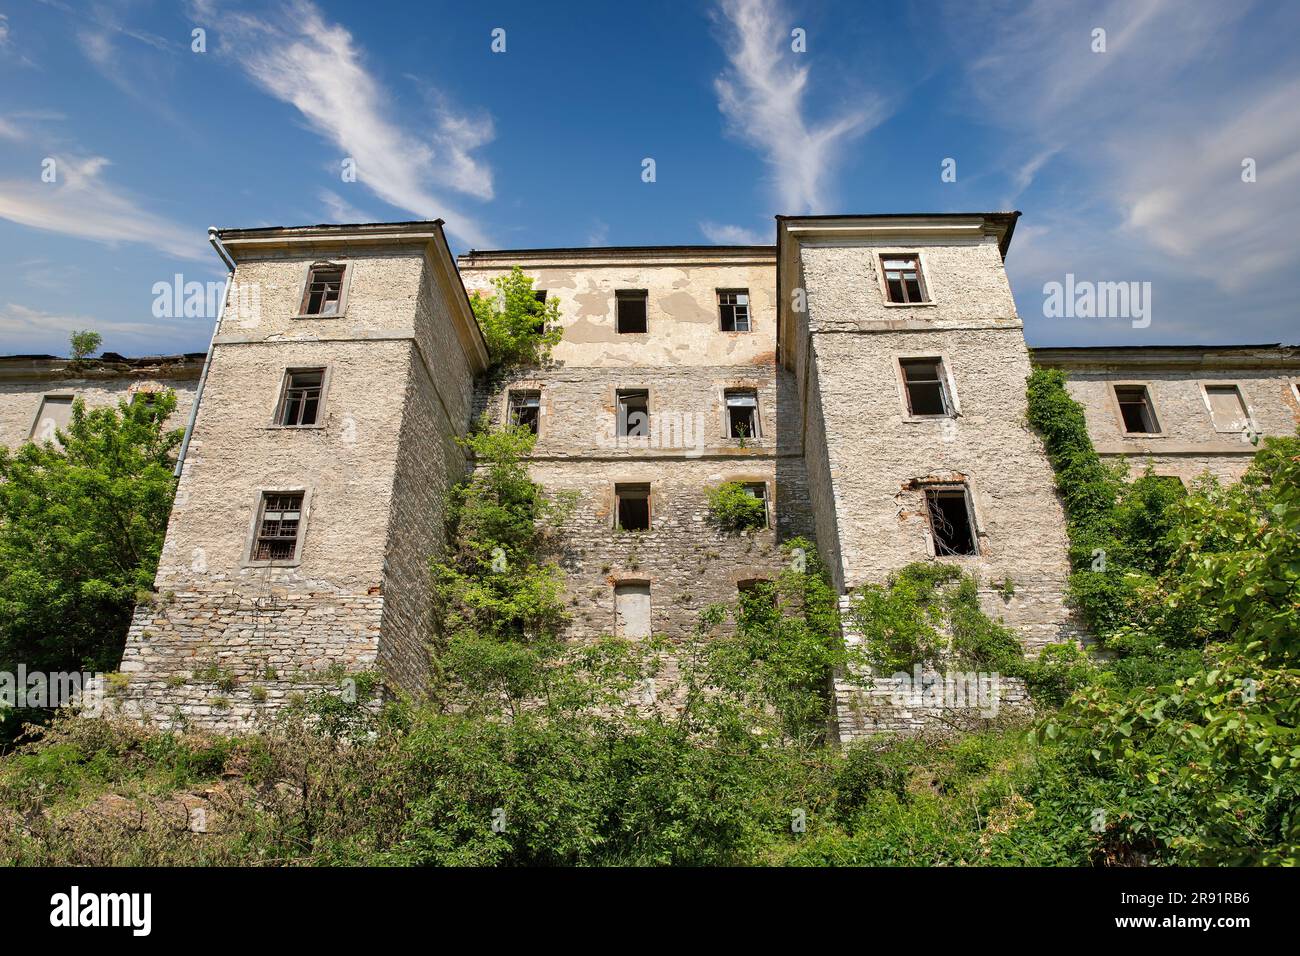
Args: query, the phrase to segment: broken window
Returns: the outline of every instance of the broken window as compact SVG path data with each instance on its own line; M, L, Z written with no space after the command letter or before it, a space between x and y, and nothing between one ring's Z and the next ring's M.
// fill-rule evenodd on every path
M616 295L616 312L617 333L645 333L647 329L647 292L643 290L617 290Z
M1129 433L1158 433L1159 426L1151 404L1146 386L1141 385L1123 386L1116 385L1114 390L1121 414L1125 431Z
M919 255L887 255L881 257L890 302L899 303L916 303L928 301L926 297L919 262Z
M746 493L762 502L763 506L763 516L764 522L762 527L766 529L769 525L767 495L767 485L763 482L756 482L752 483L744 483L742 486Z
M52 442L56 441L56 429L66 429L71 420L73 396L47 396L43 397L34 423L30 435L31 440L38 443Z
M622 637L635 638L649 637L651 633L651 615L650 584L646 582L623 582L615 585L614 589L615 603L615 634Z
M318 424L323 384L324 369L299 369L286 371L284 390L278 422L279 425L289 427L310 426Z
M749 299L748 290L718 290L718 297L721 320L721 330L727 332L750 332Z
M927 510L936 555L974 555L978 553L973 517L967 492L964 487L939 487L925 490Z
M952 414L944 379L941 359L906 359L900 361L905 384L909 413L913 416L943 416Z
M333 316L340 314L344 271L345 266L324 263L315 265L310 268L300 312L301 315Z
M297 556L304 494L300 492L286 493L265 492L262 498L251 560L262 561L291 561Z
M617 395L618 437L649 437L649 395L648 390L618 390Z
M1207 385L1205 389L1215 428L1220 431L1240 431L1249 425L1249 415L1237 385Z
M540 418L540 391L510 391L509 396L509 420L512 425L528 428L534 435L539 434Z
M617 529L625 531L645 531L650 529L650 484L619 484L615 486Z
M539 334L544 334L546 330L546 321L544 313L539 307L538 313L535 317L533 323L533 331ZM547 290L535 290L533 293L534 298L540 307L544 307L547 300Z
M727 435L732 438L757 438L759 433L759 422L757 408L757 392L753 390L729 390L725 394L727 421Z

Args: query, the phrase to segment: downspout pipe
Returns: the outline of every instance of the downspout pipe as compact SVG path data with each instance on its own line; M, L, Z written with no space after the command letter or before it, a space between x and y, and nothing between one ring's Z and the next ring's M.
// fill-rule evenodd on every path
M178 455L178 459L174 471L174 476L180 478L196 422L200 405L211 364L213 352L220 330L235 268L235 263L222 243L215 226L209 226L208 231L209 242L227 267L228 271L210 344L208 348L190 413L189 419Z

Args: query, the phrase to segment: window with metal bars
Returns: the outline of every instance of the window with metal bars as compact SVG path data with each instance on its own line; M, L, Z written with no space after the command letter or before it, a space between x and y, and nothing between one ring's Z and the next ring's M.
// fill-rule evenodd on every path
M300 312L301 315L335 316L341 312L343 282L345 267L341 265L327 264L317 264L310 268Z
M269 493L263 493L251 560L260 561L291 561L297 556L304 494L300 492L286 493Z
M749 298L747 289L718 290L718 297L720 313L721 330L727 332L750 332Z
M324 369L293 369L286 372L283 395L277 423L282 426L289 427L311 426L319 423L324 374Z
M889 301L895 303L919 303L928 301L919 263L919 256L911 255L884 255L882 261Z

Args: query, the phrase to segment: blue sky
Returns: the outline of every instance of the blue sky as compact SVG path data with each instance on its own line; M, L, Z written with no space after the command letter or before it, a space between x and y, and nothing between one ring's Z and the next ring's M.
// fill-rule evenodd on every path
M1300 216L1300 4L1195 2L798 3L790 0L612 3L309 2L0 0L0 353L65 352L70 329L97 328L107 349L129 354L203 350L211 318L155 319L153 285L176 275L206 283L224 275L205 241L205 227L444 217L454 248L774 241L774 214L1022 209L1007 266L1032 345L1297 342L1300 271L1293 225ZM1151 325L1135 329L1127 319L1046 318L1043 285L1069 273L1078 280L1151 282ZM205 29L206 52L192 51L194 29ZM642 182L643 159L655 160L655 182ZM357 181L340 176L346 157L356 160ZM940 178L948 158L956 161L956 182ZM41 180L44 160L54 159L55 182ZM496 29L505 30L505 52L491 50ZM1241 178L1245 159L1254 159L1255 182ZM795 29L804 31L805 52L793 51Z

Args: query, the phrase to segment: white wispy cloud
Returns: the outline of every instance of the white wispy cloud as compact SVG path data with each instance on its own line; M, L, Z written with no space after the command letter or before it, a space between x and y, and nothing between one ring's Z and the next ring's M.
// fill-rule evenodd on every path
M156 323L106 321L91 316L44 311L16 303L10 302L0 306L0 336L4 339L6 351L17 353L60 353L66 350L70 332L88 329L99 331L105 338L105 350L114 350L124 347L127 342L141 344L146 351L157 351L159 338L166 334Z
M775 0L720 0L718 11L724 20L729 68L714 80L720 109L728 121L732 133L761 153L771 167L775 196L781 212L791 214L823 212L832 201L832 174L846 144L881 123L888 114L883 99L870 93L859 96L854 107L815 121L807 116L805 102L810 68L798 62L800 56L790 49L791 22Z
M130 195L109 181L104 173L110 161L102 156L68 157L54 155L56 182L45 183L35 171L26 179L0 181L0 217L22 225L106 243L129 242L148 245L174 256L190 259L206 259L208 255L201 231L188 228L149 211Z
M220 53L233 59L259 88L296 108L311 127L356 163L357 180L385 202L421 218L445 218L448 231L473 247L492 246L485 229L473 217L451 207L438 190L447 189L480 199L493 198L492 170L471 153L493 139L491 119L456 112L440 100L428 128L417 133L398 123L387 108L393 98L367 67L363 53L346 27L328 21L310 0L293 0L273 19L227 9L213 0L197 0L194 5L197 21L213 23L220 36Z
M318 196L328 212L328 221L336 223L352 223L371 222L375 221L375 217L367 212L360 210L334 191L326 189L320 189Z
M699 222L699 229L710 243L722 245L758 245L771 244L774 240L773 235L731 224L721 224L709 221Z

